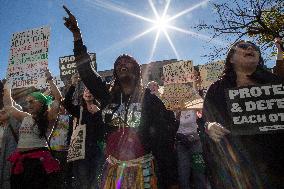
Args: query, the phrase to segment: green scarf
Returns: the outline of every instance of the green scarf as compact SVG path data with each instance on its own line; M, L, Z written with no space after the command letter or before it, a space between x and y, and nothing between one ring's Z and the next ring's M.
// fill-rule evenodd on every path
M52 102L52 97L47 95L42 94L44 93L38 92L34 92L29 95L35 98L35 99L45 105L49 106Z

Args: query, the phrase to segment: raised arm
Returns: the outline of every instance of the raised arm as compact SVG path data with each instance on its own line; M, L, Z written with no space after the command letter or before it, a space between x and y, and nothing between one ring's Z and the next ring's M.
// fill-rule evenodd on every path
M71 85L68 90L63 101L63 105L68 112L73 116L79 118L80 110L80 106L78 105L74 105L72 101L72 98L75 91L75 87L78 83L78 79L77 75L73 75L71 78Z
M3 96L3 104L5 109L8 113L9 115L13 117L19 121L22 121L24 118L25 117L29 115L27 112L20 111L20 110L16 108L13 104L14 100L12 98L11 94L11 90L8 86L8 84L6 81L4 85Z
M96 71L92 68L91 64L91 60L86 47L83 43L81 32L78 26L78 23L75 17L67 8L68 7L62 6L65 10L69 17L68 18L64 17L65 22L64 25L72 32L74 40L74 55L76 59L76 64L80 77L85 85L90 91L94 96L94 97L100 101L102 106L104 106L104 105L109 98L109 93L106 85L102 80L102 79Z
M62 98L61 92L60 92L58 88L53 81L53 76L52 78L51 74L49 70L46 70L46 74L47 82L48 82L50 86L50 90L52 95L54 98L54 99L53 103L52 103L48 113L48 119L50 120L54 120L56 119L59 112L59 108L60 102Z

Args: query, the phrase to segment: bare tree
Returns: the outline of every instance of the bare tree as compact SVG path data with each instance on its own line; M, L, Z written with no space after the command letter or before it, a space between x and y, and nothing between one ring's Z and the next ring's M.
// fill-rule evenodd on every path
M254 41L260 45L262 50L265 50L273 45L273 41L275 37L284 37L284 0L232 0L225 3L211 3L215 11L216 19L214 24L209 24L202 21L198 26L194 27L200 30L208 30L212 35L212 39L222 37L223 40L232 41L232 39L236 42L246 36L252 37ZM227 48L223 48L213 47L212 52L208 55L204 55L212 60L221 57L225 52Z

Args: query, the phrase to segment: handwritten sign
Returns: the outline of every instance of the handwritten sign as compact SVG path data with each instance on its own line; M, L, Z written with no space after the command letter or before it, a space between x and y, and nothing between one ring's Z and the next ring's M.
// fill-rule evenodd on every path
M166 84L179 83L186 83L194 81L194 70L192 61L181 61L177 62L163 66L163 70L164 82L165 86Z
M278 132L284 132L284 84L274 84L272 85L265 85L253 86L230 89L227 92L227 99L228 109L231 115L231 133L237 135L245 135L262 134Z
M69 80L70 80L72 75L76 73L77 73L75 57L74 55L72 55L68 56L60 57L59 60L60 76L62 80L66 85ZM94 53L90 53L91 62L92 68L96 70L96 54Z
M163 95L162 93L161 98L165 105L167 109L172 110L183 110L187 109L187 103L196 99L200 98L196 91L195 91L190 83L184 84L180 84L176 83L178 84L169 84L164 86Z
M53 76L53 81L55 85L59 88L61 88L65 86L63 82L60 77L61 76L55 76L54 78ZM49 83L48 83L45 81L41 81L41 78L40 81L37 85L34 86L39 89L44 89L49 88ZM45 77L44 80L46 80Z
M212 83L218 80L219 76L221 76L222 73L224 68L224 61L216 61L218 62L208 63L210 64L201 65L199 69L201 78L201 84L202 88L203 88L207 89Z
M48 66L48 50L50 31L50 27L42 27L40 28L32 29L27 31L14 33L12 36L11 43L9 59L9 63L7 72L7 76L8 82L12 88L16 88L29 87L39 84L42 80L38 79L46 77L44 72Z

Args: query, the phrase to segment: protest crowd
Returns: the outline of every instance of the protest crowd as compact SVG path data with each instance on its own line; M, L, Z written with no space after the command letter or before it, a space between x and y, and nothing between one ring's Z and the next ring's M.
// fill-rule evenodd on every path
M219 69L204 65L202 67L194 66L191 61L181 61L163 66L163 87L156 81L151 81L144 87L141 67L135 58L127 54L119 55L113 65L113 77L110 82L104 81L92 64L92 59L85 45L77 20L67 7L63 6L68 16L64 18L64 25L73 34L75 65L77 72L70 72L69 82L61 90L56 84L56 80L47 68L47 54L49 30L44 28L14 35L7 78L1 78L0 87L0 189L118 189L266 189L284 188L283 141L284 117L284 74L283 43L281 38L275 37L274 43L277 50L276 63L273 71L266 69L259 46L249 41L239 40L228 49L225 61L216 65ZM31 88L21 91L22 102L19 102L14 90L23 84L23 80L13 80L19 74L29 74L24 84ZM219 73L215 80L208 83L204 83L203 72L207 70L208 79L213 69ZM33 40L34 44L28 47L22 47L18 35L24 35L26 41ZM33 50L30 57L19 58L20 53ZM27 63L27 69L19 67L23 63ZM32 35L42 35L39 39ZM36 87L39 83L43 84L40 88ZM40 61L40 66L34 63Z

